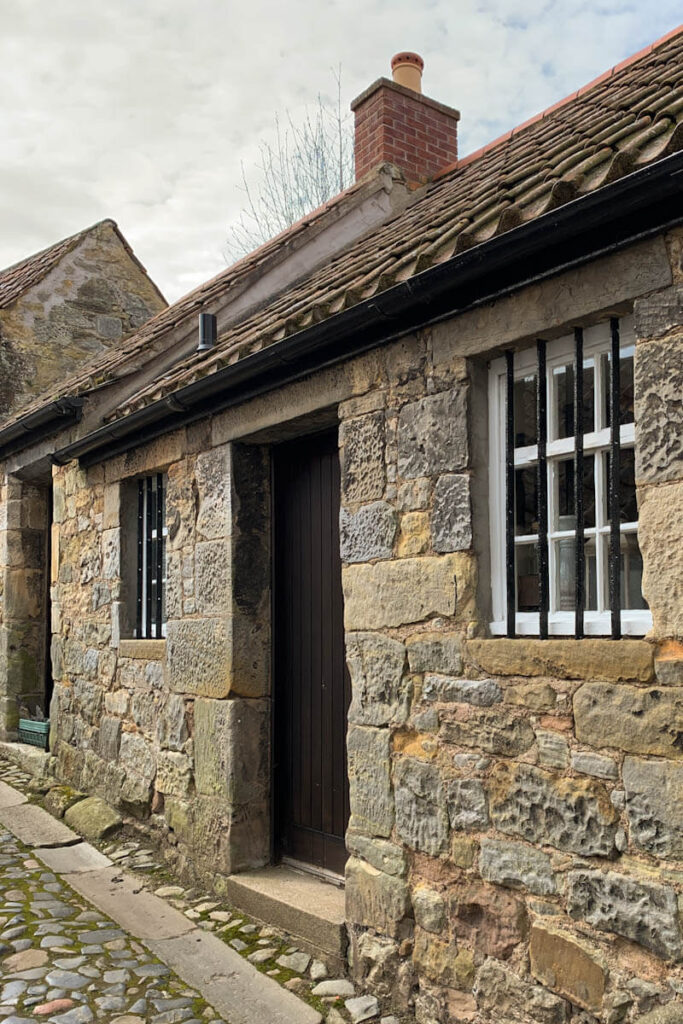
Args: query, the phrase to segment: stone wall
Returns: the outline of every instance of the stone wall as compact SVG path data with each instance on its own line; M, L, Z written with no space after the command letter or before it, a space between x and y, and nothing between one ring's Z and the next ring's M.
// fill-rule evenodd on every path
M53 585L54 749L59 776L152 821L176 867L197 872L220 891L225 874L269 859L269 531L268 442L338 419L342 477L341 539L347 659L353 685L347 746L351 801L346 895L352 969L358 982L422 1024L456 1021L615 1024L683 995L683 941L679 905L683 900L683 760L683 654L680 618L681 453L679 423L681 232L524 291L223 414L85 472L74 465L54 471L57 577ZM634 297L638 342L636 374L638 484L646 590L655 626L646 640L489 640L486 361L507 344L530 344L537 331L558 337L579 319L588 323L630 311ZM164 470L168 475L168 621L166 641L132 641L125 583L127 495L137 475Z
M7 415L60 380L74 373L83 362L116 345L167 304L123 241L112 221L103 221L92 228L78 245L64 256L54 269L0 312L0 414Z
M152 821L179 867L200 873L213 883L215 878L269 859L269 734L268 517L267 460L260 448L225 445L208 450L206 429L175 433L137 452L84 472L74 465L54 471L56 576L52 589L54 630L52 653L55 688L51 711L51 748L56 757L57 777L73 786L97 793L129 814ZM164 471L167 475L167 639L133 639L135 596L129 583L131 562L135 566L135 516L129 530L131 504L137 509L136 479L143 474Z
M46 715L45 692L48 625L46 621L47 607L48 498L49 488L22 481L6 474L0 492L0 737L15 738L19 717L25 717L27 709L33 717L37 708Z
M645 581L655 627L646 641L486 639L488 612L485 368L475 351L485 333L493 344L515 343L545 315L544 335L566 330L556 312L583 292L552 283L508 300L508 319L494 305L405 342L386 385L340 406L342 471L342 553L348 660L353 686L348 741L351 806L346 893L354 976L400 1012L413 1011L419 1024L465 1021L627 1021L661 1003L683 999L683 801L683 702L681 478L683 316L681 310L681 233L666 239L670 273L635 304L638 491Z

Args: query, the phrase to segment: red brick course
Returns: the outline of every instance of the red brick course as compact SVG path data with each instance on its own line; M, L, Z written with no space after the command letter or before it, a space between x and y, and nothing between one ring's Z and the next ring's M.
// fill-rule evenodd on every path
M457 134L458 112L390 81L382 78L352 105L355 112L355 155L356 179L359 180L379 165L386 162L396 165L403 171L409 184L421 184L430 179L447 164L457 161Z

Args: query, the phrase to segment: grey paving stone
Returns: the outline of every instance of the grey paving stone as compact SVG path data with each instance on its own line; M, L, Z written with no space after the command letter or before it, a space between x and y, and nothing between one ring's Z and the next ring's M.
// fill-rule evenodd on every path
M165 961L186 983L197 987L214 1008L233 1024L320 1024L322 1018L319 1013L265 975L258 972L233 950L211 933L196 932L191 934L164 940L153 940L145 943L154 954Z
M69 874L77 872L87 872L109 867L113 864L110 860L88 843L82 842L67 847L48 849L36 849L36 856L47 866L59 874Z
M10 830L20 841L31 847L50 847L66 845L77 842L79 838L76 833L59 821L55 819L43 809L34 805L26 803L15 806L0 808L0 823Z

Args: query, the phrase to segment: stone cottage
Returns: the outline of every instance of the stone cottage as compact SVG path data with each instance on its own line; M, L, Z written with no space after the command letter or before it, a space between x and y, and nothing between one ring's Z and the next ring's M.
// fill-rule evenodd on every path
M419 57L397 54L394 82L381 78L354 102L359 180L349 192L160 315L86 373L56 385L39 406L78 398L84 405L80 423L29 423L20 414L0 427L5 521L23 536L31 529L32 503L17 486L52 462L51 580L52 750L57 778L115 803L154 834L171 864L335 958L346 957L353 976L398 1013L423 1024L457 1021L620 1022L683 996L683 411L681 400L683 341L683 29L678 30L483 149L460 160L457 149L458 111L421 95ZM327 911L345 879L343 929ZM18 555L13 571L21 581L37 571ZM21 658L33 643L27 617Z

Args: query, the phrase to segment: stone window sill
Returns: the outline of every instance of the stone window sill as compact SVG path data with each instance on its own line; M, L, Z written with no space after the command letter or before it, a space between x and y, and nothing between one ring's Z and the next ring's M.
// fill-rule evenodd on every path
M466 658L478 666L480 670L491 675L554 676L571 679L595 679L649 682L654 676L654 646L648 642L632 639L615 641L595 638L556 640L543 640L520 637L513 639L503 638L470 640L466 642Z
M119 643L119 656L122 657L141 660L161 661L165 657L166 647L166 639L121 639Z

